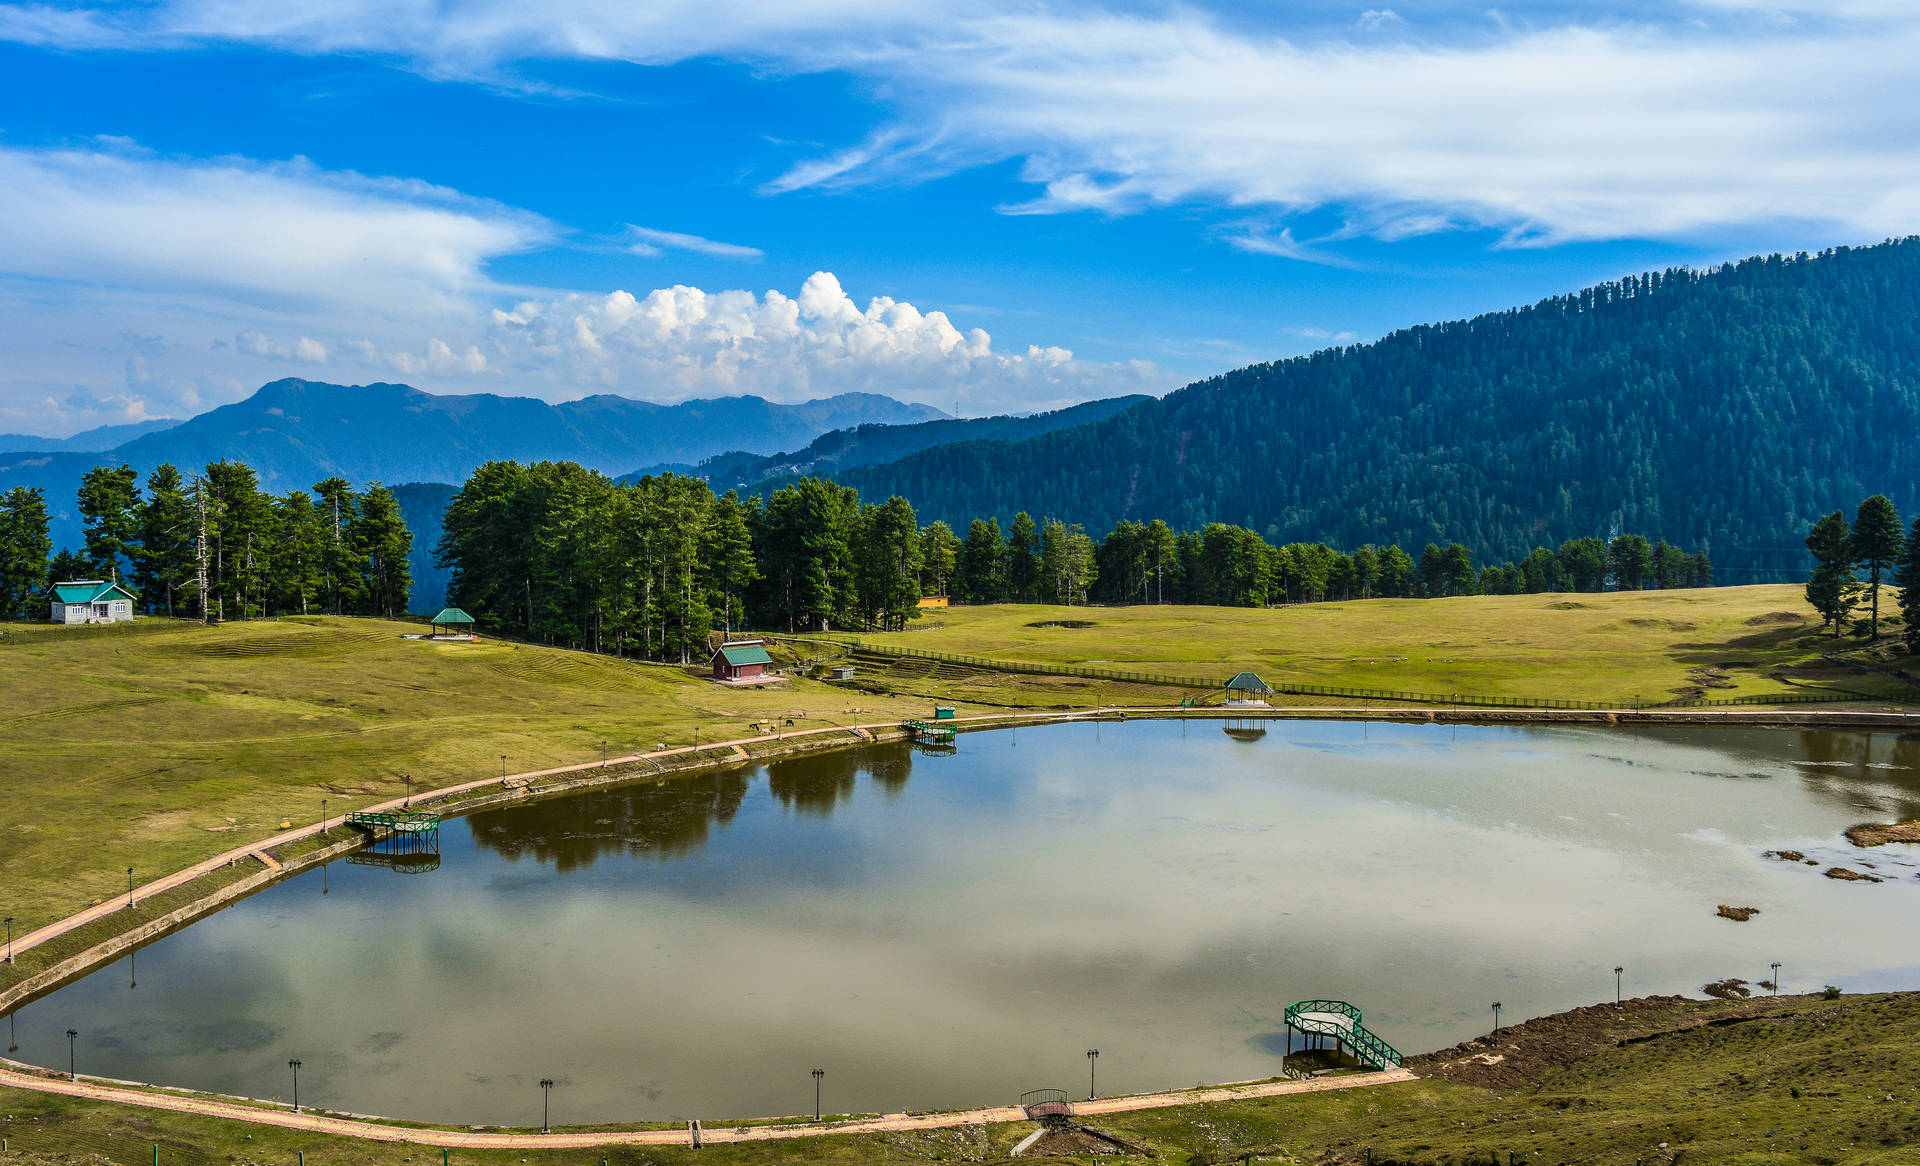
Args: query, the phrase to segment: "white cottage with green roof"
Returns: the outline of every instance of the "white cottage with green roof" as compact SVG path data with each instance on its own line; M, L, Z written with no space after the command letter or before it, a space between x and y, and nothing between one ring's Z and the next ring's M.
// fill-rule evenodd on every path
M74 580L55 583L50 590L50 618L52 622L65 625L98 624L129 621L134 619L137 596L118 582L98 580Z

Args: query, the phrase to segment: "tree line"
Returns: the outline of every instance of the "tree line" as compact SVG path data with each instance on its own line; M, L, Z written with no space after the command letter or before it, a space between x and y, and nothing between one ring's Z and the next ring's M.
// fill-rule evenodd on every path
M921 524L914 507L902 496L865 504L851 488L809 476L764 496L716 495L703 480L669 473L621 482L571 463L495 461L478 468L448 503L435 561L452 571L449 600L500 631L600 651L687 662L704 656L711 631L754 627L792 632L905 627L923 595L946 595L965 603L1166 603L1252 606L1343 599L1707 586L1713 577L1709 558L1634 534L1569 539L1557 548L1538 547L1521 560L1476 567L1466 546L1427 544L1417 559L1398 546L1363 547L1349 554L1316 542L1274 546L1251 529L1216 523L1177 533L1165 521L1123 521L1097 542L1079 525L1017 513L1004 529L996 516L973 519L962 537L944 520Z
M1814 523L1804 542L1816 565L1805 589L1805 596L1837 637L1865 599L1869 611L1865 619L1855 621L1854 630L1872 640L1879 636L1880 602L1883 575L1900 588L1897 602L1903 626L1903 638L1909 651L1920 651L1920 515L1907 530L1890 498L1877 493L1859 503L1851 524L1841 509L1826 515ZM1862 569L1869 575L1863 582L1858 575Z
M189 477L169 463L148 474L142 491L137 471L129 466L97 466L84 476L76 498L83 525L83 546L53 552L45 496L36 488L16 487L0 496L0 618L40 617L49 584L79 578L112 579L131 586L147 612L212 620L298 612L393 616L405 612L412 585L407 557L413 541L392 493L377 482L360 493L338 476L279 496L261 492L255 471L241 463L222 460Z
M1444 533L1486 561L1521 560L1533 547L1605 531L1634 531L1711 551L1719 574L1742 582L1803 579L1800 539L1819 514L1812 499L1865 496L1884 486L1897 498L1920 482L1920 238L1872 247L1753 259L1712 269L1652 271L1511 310L1397 331L1378 340L1230 371L1096 422L1019 441L964 442L921 451L894 463L846 469L833 476L872 498L898 493L959 529L976 514L1049 513L1077 518L1091 531L1159 517L1181 530L1219 521L1252 527L1271 542L1419 547Z

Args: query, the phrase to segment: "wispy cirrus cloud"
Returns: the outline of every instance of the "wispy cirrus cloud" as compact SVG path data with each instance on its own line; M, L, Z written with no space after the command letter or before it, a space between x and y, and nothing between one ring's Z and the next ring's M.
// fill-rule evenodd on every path
M0 4L0 37L79 48L246 44L302 53L382 53L435 76L496 78L527 62L558 57L656 65L713 56L776 71L839 70L876 80L891 120L872 136L801 159L762 186L771 194L925 177L976 163L1017 157L1038 195L1003 208L1014 213L1132 213L1155 206L1206 204L1294 213L1333 207L1385 238L1414 229L1493 229L1511 243L1689 235L1756 223L1801 222L1870 236L1913 229L1920 214L1920 108L1909 97L1920 83L1920 10L1906 0L1693 0L1692 4L1556 6L1522 21L1464 3L1363 11L1342 23L1290 24L1287 14L1214 14L1201 5L1154 8L996 2L902 6L861 0L681 2L613 7L581 0L510 10L476 0L316 6L291 0L165 0L124 9Z
M655 229L629 224L627 228L627 250L631 253L648 257L659 256L670 250L691 252L718 258L751 261L760 261L765 253L759 248L713 240L696 235Z

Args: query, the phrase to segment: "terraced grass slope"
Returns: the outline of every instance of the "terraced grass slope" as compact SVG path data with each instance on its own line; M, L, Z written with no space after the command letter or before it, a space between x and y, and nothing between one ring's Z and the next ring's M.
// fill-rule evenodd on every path
M1416 691L1579 700L1664 700L1687 695L1726 697L1837 689L1870 694L1917 691L1876 674L1832 667L1820 658L1821 651L1850 651L1856 643L1826 638L1796 584L1653 592L1467 597L1436 600L1373 600L1264 609L1185 607L1071 608L1036 605L961 606L931 613L905 632L862 636L863 642L1025 662L1084 665L1223 678L1247 668L1269 681Z

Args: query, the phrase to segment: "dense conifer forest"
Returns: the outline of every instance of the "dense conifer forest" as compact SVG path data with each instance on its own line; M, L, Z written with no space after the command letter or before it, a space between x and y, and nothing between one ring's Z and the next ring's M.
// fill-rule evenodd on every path
M1754 259L1713 269L1652 272L1474 319L1406 329L1375 342L1239 369L1095 423L1017 443L977 442L934 448L889 465L853 468L835 476L867 497L907 496L926 514L959 525L978 513L1068 515L1094 529L1158 517L1184 531L1223 521L1256 530L1270 542L1323 541L1340 546L1462 542L1479 559L1521 559L1533 546L1627 530L1710 551L1726 582L1805 578L1801 540L1810 524L1838 503L1881 488L1910 508L1920 485L1920 238L1869 247Z
M1707 586L1713 581L1709 559L1636 534L1569 540L1558 548L1537 547L1519 561L1475 567L1468 547L1430 543L1415 555L1392 545L1346 553L1316 542L1272 546L1255 531L1216 523L1178 534L1165 522L1123 522L1098 541L1078 526L1016 513L1004 527L997 517L974 518L960 535L943 520L921 525L913 506L900 496L865 504L851 488L813 477L744 501L733 490L718 496L700 479L669 473L620 482L571 462L485 464L458 490L447 509L436 559L452 572L449 599L491 628L554 643L686 663L703 659L711 632L750 628L791 632L902 627L917 616L922 595L944 595L966 603L1179 603L1249 606L1382 596L1440 597L1467 594Z
M84 533L83 546L54 551L45 496L38 488L15 487L0 494L0 618L46 619L49 583L82 578L114 579L130 585L139 597L141 612L212 620L282 614L330 613L392 616L406 612L411 583L408 561L412 540L393 493L377 483L360 493L338 476L279 496L261 492L255 470L239 462L217 461L190 478L170 464L159 465L142 484L132 466L98 466L86 473L77 495Z

